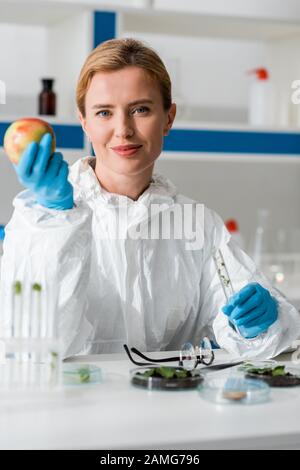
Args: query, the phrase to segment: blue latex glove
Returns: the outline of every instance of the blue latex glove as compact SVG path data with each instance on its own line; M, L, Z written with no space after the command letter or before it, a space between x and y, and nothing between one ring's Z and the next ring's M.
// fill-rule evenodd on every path
M243 288L237 293L230 298L228 303L222 308L223 313L228 316L230 323L237 327L242 336L246 338L253 338L264 332L277 320L278 314L278 310L277 301L270 295L269 291L257 283L250 283Z
M54 209L63 210L70 209L74 206L73 197L73 188L68 179L68 163L64 161L61 153L56 152L51 155L52 138L50 132L44 135L39 144L32 142L28 145L24 151L18 164L14 166L20 183L33 192L38 203L45 207Z

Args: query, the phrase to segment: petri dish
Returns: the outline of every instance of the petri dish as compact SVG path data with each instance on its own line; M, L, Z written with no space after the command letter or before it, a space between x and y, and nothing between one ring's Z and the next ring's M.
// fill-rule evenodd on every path
M132 385L150 390L185 390L197 388L203 380L203 377L198 370L188 371L179 367L150 367L142 367L136 368L130 371L131 381ZM158 373L159 370L163 372L165 376L160 376Z
M270 397L270 387L265 382L252 379L248 379L240 375L228 375L230 376L210 377L206 377L202 384L198 388L200 395L205 399L214 403L221 404L241 404L246 405L262 403L269 401Z
M300 386L300 368L286 364L281 364L277 363L275 366L269 367L269 371L265 370L260 372L259 369L253 372L249 368L245 371L245 377L253 380L262 381L267 384L271 387L283 387ZM270 370L279 369L283 367L284 369L285 375L271 375Z
M247 371L250 368L262 369L267 368L272 368L279 364L276 360L270 359L268 360L250 360L246 361L238 367L238 370L243 372Z
M69 363L64 363L62 366L62 373L63 379L62 381L64 385L83 385L98 384L102 381L102 376L101 369L94 365L89 364Z

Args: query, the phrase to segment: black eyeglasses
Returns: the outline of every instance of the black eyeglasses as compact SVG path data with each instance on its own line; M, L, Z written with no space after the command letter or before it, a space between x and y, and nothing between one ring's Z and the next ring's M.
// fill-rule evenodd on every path
M124 344L124 348L131 362L139 366L144 366L155 365L158 363L163 363L177 361L180 367L182 367L187 370L192 370L196 368L199 364L209 365L213 362L215 357L212 348L210 340L206 337L201 341L201 345L195 347L190 343L185 343L179 352L179 356L157 359L151 358L142 353L134 347L130 348L130 351L126 344ZM135 360L132 356L131 352L135 354L143 359L148 362L143 362Z

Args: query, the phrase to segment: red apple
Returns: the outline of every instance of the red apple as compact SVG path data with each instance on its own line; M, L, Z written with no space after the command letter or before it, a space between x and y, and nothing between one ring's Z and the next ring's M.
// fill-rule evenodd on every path
M39 143L45 133L51 133L52 137L52 153L55 151L56 141L54 132L51 126L46 122L37 118L24 118L16 121L11 124L6 131L4 138L4 149L12 163L18 164L21 156L28 144L33 141Z

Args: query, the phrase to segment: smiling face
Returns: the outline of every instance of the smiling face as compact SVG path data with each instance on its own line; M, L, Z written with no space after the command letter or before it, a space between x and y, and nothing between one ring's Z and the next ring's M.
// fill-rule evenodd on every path
M163 146L163 138L169 131L176 115L176 104L172 105L169 111L164 111L162 96L158 83L152 79L143 69L135 66L129 66L117 71L99 72L93 76L85 98L85 118L80 113L80 120L85 131L92 143L97 160L96 167L105 167L106 171L115 176L116 174L130 176L142 174L153 170L154 163L160 154Z

